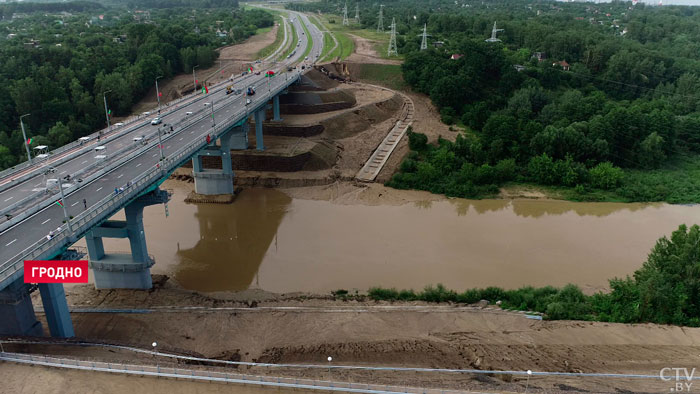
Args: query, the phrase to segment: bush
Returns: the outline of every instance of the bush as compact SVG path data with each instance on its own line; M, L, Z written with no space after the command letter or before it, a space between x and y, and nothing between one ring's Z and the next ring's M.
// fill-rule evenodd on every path
M623 179L624 173L621 168L615 167L611 162L604 162L597 165L589 170L590 182L593 187L608 190L617 187Z
M409 149L416 151L422 151L426 149L427 145L428 139L426 135L421 133L416 133L409 129L407 133L409 140Z

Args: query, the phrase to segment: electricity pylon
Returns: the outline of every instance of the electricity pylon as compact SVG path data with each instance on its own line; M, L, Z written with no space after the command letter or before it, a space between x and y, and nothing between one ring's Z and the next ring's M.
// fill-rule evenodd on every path
M359 5L359 3L357 4L356 5L355 21L358 25L360 22Z
M424 24L424 27L422 36L422 40L420 48L421 51L427 49L427 24Z
M383 5L380 5L379 17L378 18L377 32L384 32L383 21Z
M343 9L343 20L342 24L345 26L348 26L349 24L347 12L348 12L347 7L347 2L345 2L345 5Z
M497 29L496 22L494 22L494 23L491 36L490 38L485 40L487 42L500 42L501 40L496 37L497 33L500 32L504 31L504 29Z
M389 41L388 52L388 56L392 56L392 55L396 56L398 55L396 42L396 29L395 18L392 18L391 30L390 43Z

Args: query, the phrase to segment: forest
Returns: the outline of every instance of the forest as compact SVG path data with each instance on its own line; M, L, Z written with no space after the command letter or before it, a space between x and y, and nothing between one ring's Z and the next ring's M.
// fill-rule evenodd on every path
M113 116L130 115L132 105L139 101L154 84L157 76L168 78L180 73L191 73L194 64L206 68L214 63L218 55L214 48L241 41L254 34L260 28L272 26L275 20L271 14L261 10L246 10L230 7L235 1L183 0L177 3L188 8L151 8L147 20L136 20L134 9L84 2L7 4L0 7L5 18L0 24L0 103L0 169L8 168L26 159L19 119L22 114L32 114L23 119L32 146L47 145L52 149L98 130L106 126L102 92L110 91L107 95L108 104ZM218 5L214 8L199 7L193 14L192 4ZM155 4L152 0L135 1L137 6ZM217 28L228 32L224 38L216 34Z
M424 2L397 0L384 2L384 27L396 18L398 51L404 56L403 77L412 90L429 96L440 112L443 122L454 126L456 137L430 144L422 136L409 133L412 152L388 185L393 187L419 189L461 197L485 197L495 195L503 185L526 183L564 192L564 198L591 200L700 202L700 183L693 180L700 169L700 74L700 10L696 7L671 6L653 7L628 2L592 3L536 2L513 0L490 2L428 0ZM379 4L358 0L363 27L376 30ZM294 7L340 13L344 2L331 1ZM427 26L429 48L420 51L422 27ZM499 30L496 42L487 42L495 21ZM356 2L348 2L348 8L354 12Z

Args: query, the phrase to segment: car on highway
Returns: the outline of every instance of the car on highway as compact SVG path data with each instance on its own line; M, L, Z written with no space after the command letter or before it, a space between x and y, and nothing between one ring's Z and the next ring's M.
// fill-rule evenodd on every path
M261 74L261 70L260 72L259 70L255 72L255 75L260 75Z
M211 104L209 102L205 102L203 105L205 107L207 107Z
M151 122L151 125L157 125L161 123L162 123L162 119L159 117L154 118Z
M252 104L251 103L251 99L246 99L246 105Z
M142 115L147 116L149 116L151 114L150 111L146 111L142 113Z
M186 118L187 117L192 115L194 113L190 111L189 111L185 113Z
M124 125L124 123L122 122L118 122L114 124L115 126L119 127Z

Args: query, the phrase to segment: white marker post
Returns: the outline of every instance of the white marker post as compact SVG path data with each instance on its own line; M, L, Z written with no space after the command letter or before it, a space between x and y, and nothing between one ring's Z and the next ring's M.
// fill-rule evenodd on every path
M525 394L526 393L528 392L529 385L529 381L531 374L532 376L532 372L531 370L527 370L527 378Z
M154 350L154 358L156 362L157 370L158 374L159 372L159 367L158 360L156 354L157 356L157 342L154 341L152 344L152 346Z
M331 364L332 358L333 357L329 356L328 355L327 360L329 364L329 368L328 371L330 375L331 369Z

